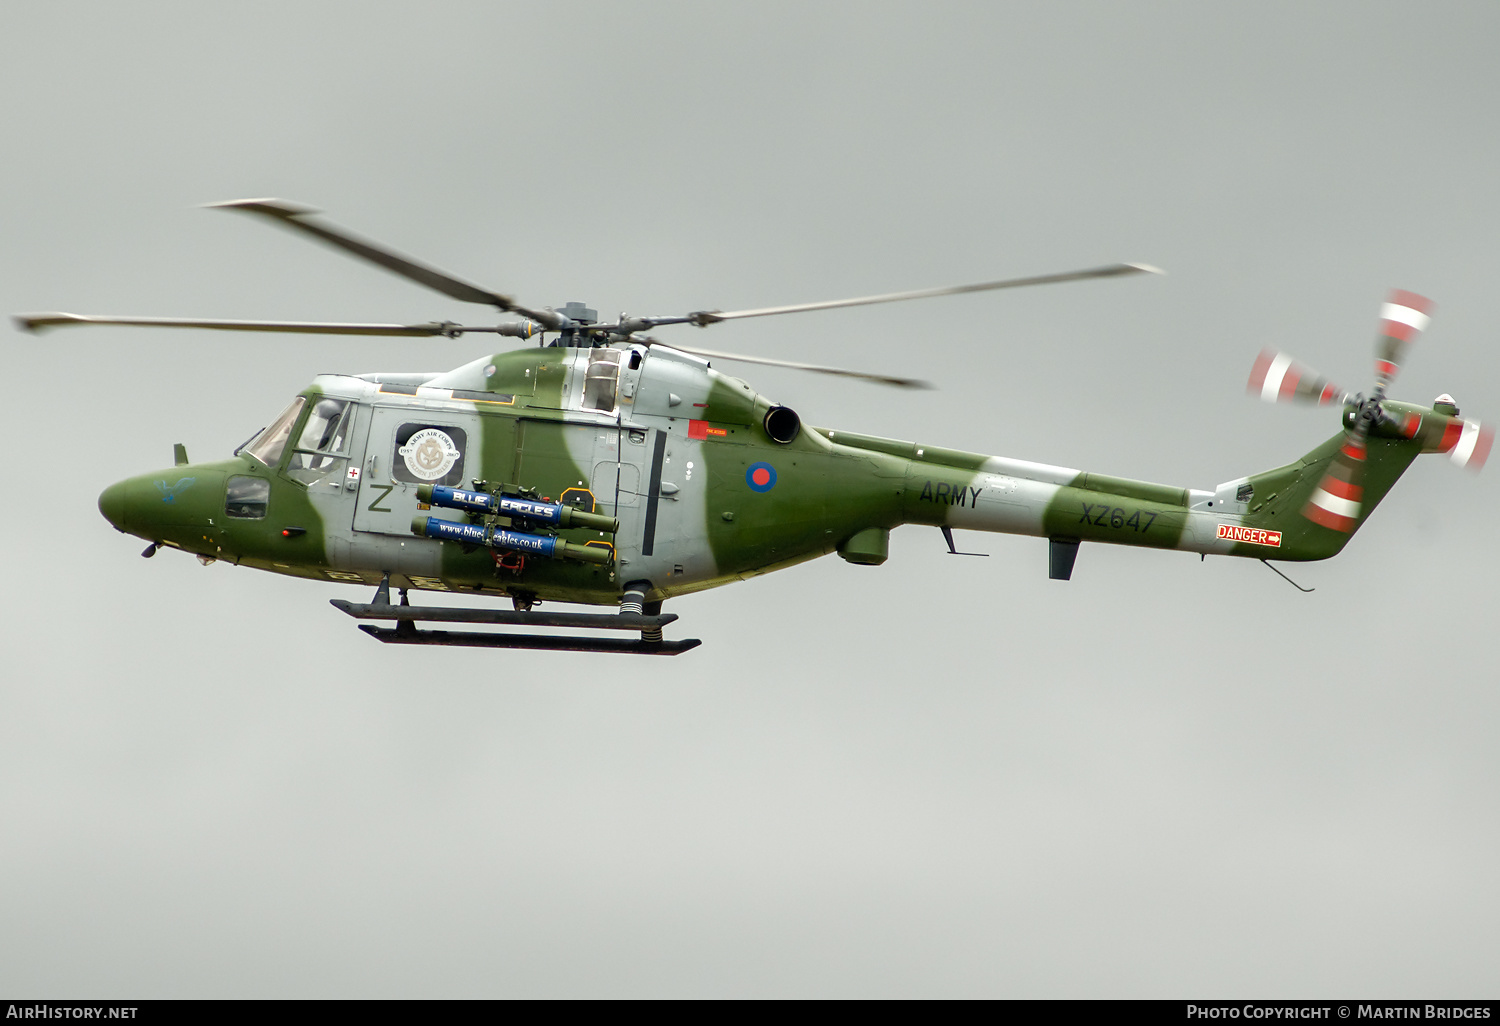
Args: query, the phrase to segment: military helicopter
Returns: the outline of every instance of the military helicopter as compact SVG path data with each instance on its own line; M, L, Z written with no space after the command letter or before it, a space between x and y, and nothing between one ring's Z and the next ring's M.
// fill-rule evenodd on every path
M1282 561L1318 560L1337 555L1417 455L1436 451L1477 470L1493 445L1493 429L1463 418L1447 394L1428 407L1388 399L1385 392L1432 314L1429 300L1397 290L1382 307L1373 391L1351 395L1285 354L1266 351L1253 366L1249 390L1264 399L1342 406L1342 431L1293 463L1202 491L805 425L797 414L711 366L714 360L783 366L907 387L923 387L912 379L707 350L658 340L648 330L1150 272L1137 264L799 305L604 321L582 303L533 309L335 226L308 207L272 198L212 204L268 219L455 299L490 306L520 319L487 326L216 320L41 313L15 317L23 331L86 324L358 335L457 337L486 332L539 344L485 356L445 373L320 375L273 421L225 460L192 464L179 443L173 467L111 484L99 497L100 512L119 530L148 540L145 557L165 547L290 576L377 586L371 602L331 601L361 623L361 629L386 643L677 655L701 642L665 639L663 601L835 553L853 565L883 564L891 529L904 523L937 527L954 555L953 528L1048 538L1050 579L1069 580L1083 541ZM511 600L510 608L410 604L411 589ZM609 636L416 628L418 622L621 632ZM611 613L536 611L543 601L614 607Z

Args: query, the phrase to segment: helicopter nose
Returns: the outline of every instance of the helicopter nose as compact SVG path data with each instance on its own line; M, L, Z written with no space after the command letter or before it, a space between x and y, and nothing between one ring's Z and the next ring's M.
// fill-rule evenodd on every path
M125 514L127 506L127 482L121 481L110 486L101 493L98 500L98 506L101 513L117 530L126 531Z

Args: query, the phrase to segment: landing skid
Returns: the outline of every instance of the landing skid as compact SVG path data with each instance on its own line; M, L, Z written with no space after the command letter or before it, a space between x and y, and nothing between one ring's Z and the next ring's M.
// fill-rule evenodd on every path
M407 605L390 603L388 586L382 585L374 603L362 604L340 599L331 600L331 605L357 620L396 620L395 628L361 624L360 629L384 643L542 650L675 655L700 646L699 638L673 641L563 635L543 635L497 632L418 630L417 621L521 626L535 628L578 628L659 633L662 627L679 619L676 614L639 615L633 614L551 613L484 608L463 608Z
M441 630L418 630L407 620L395 628L384 628L366 624L360 625L360 629L380 641L393 644L453 646L612 653L628 653L673 656L699 646L700 639L652 642L616 638L598 638L578 636L513 634L497 632L457 632Z

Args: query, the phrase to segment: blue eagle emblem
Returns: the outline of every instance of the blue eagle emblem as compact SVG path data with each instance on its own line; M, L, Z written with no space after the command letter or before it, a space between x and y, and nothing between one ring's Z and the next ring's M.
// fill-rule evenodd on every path
M196 477L186 477L180 479L169 487L164 479L153 482L163 496L162 501L169 504L174 503L179 494L195 483Z

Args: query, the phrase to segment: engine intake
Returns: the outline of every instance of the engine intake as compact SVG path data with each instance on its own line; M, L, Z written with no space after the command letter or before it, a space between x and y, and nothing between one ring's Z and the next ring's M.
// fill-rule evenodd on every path
M800 418L792 409L782 406L772 406L765 416L763 424L766 435L779 444L788 444L796 438L800 431Z

